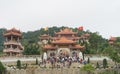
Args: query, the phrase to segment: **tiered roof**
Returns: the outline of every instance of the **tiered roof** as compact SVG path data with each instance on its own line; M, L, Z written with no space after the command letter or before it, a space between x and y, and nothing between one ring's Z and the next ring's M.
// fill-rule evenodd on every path
M42 34L44 35L40 35L40 39L47 39L52 38L47 34Z
M77 34L77 32L73 32L72 29L66 28L64 29L59 32L55 33L56 34Z
M10 40L6 40L4 43L5 46L9 45L16 46L18 47L16 48L12 47L14 48L5 48L3 51L3 52L8 53L21 53L24 49L24 48L21 44L20 42L15 39L15 40L11 38L12 39ZM15 36L17 38L22 38L22 33L20 32L21 31L14 28L13 28L9 30L6 30L5 34L4 32L4 35L6 38L10 36L11 37L11 36Z
M64 37L62 37L58 40L52 42L52 44L75 44L75 41L67 39L67 38L63 36Z
M14 28L13 28L9 30L8 30L4 33L4 37L5 36L13 35L21 37L22 35L20 31L21 30L18 30Z
M42 48L47 49L57 49L57 44L59 48L60 45L62 48L64 44L65 46L63 47L66 47L72 49L83 49L84 47L85 46L80 46L80 45L76 43L76 39L78 39L82 38L77 36L77 32L73 32L72 29L66 28L64 29L59 32L55 33L57 35L54 37L49 38L53 40L52 42L51 40L51 44L47 45L46 45ZM87 37L90 35L88 34L83 35L86 37ZM42 36L47 37L48 37L48 35L43 35L40 37L44 37ZM60 36L59 37L59 35L60 35ZM64 37L64 35L65 35L65 36ZM68 36L67 37L67 35L68 35ZM70 36L70 37L69 38L69 36Z

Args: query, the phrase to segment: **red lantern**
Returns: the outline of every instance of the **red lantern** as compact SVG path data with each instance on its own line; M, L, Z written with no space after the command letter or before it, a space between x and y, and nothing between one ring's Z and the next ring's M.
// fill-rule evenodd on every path
M81 31L83 30L83 26L81 26L77 29Z

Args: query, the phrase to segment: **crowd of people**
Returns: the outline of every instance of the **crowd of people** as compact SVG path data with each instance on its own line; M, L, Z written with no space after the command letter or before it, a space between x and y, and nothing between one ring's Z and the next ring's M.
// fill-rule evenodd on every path
M57 57L52 56L46 59L43 59L42 63L40 64L44 64L46 66L47 63L50 63L52 67L70 67L72 64L73 63L86 64L87 63L86 60L85 60L81 57L73 56L71 57L67 55L68 56L62 55L61 55Z

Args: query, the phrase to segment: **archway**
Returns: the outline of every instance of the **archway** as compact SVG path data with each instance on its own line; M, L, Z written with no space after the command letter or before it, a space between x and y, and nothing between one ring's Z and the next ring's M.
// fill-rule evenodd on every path
M51 52L50 55L50 57L54 57L55 56L55 52Z
M72 53L72 57L78 57L78 55L76 51L73 51Z
M65 57L70 55L70 49L68 48L59 48L58 51L58 56L60 56Z

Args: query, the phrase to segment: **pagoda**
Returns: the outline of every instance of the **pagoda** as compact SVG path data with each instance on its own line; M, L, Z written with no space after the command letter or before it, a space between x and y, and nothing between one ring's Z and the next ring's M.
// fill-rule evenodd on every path
M40 37L40 42L39 40L38 44L43 44L44 45L48 44L48 42L50 39L52 37L46 34L42 34L44 35L40 35L39 39Z
M52 40L59 40L62 36L63 38L63 36L69 40L71 40L76 41L80 39L81 38L77 36L77 32L73 32L72 29L66 28L62 30L61 31L56 33L55 31L55 37L52 38Z
M79 53L83 51L85 47L80 45L78 42L78 40L79 42L81 38L82 38L84 37L79 37L77 32L73 32L72 29L68 28L64 28L66 29L60 30L60 32L56 32L54 33L54 37L50 37L49 35L42 35L40 36L40 40L44 41L45 40L49 39L48 40L51 42L43 46L43 50L46 52L49 57L53 57L56 56L54 57L61 56L71 56L71 57L75 56L79 56ZM88 35L87 33L85 37L84 35L85 39ZM42 36L46 36L46 37L42 37ZM47 39L46 38L47 37Z
M9 30L5 30L7 31L4 33L5 40L4 44L5 48L3 50L4 53L10 56L19 55L17 56L21 55L24 49L25 48L21 45L20 41L22 38L22 33L18 30L14 28L13 28Z

